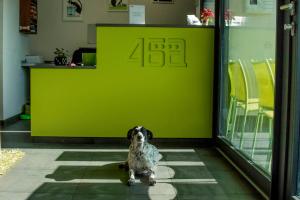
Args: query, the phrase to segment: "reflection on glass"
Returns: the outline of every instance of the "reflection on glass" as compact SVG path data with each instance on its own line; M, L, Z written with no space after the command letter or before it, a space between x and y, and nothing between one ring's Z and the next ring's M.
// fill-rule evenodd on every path
M243 153L247 158L251 160L259 167L267 173L271 172L274 107L275 71L275 45L276 23L276 1L267 1L268 5L262 5L256 1L242 0L226 0L226 6L224 14L225 44L225 63L222 67L223 80L223 85L221 101L221 130L222 136L239 151Z
M200 20L202 25L215 25L215 0L195 0L196 4L196 10L195 8L196 13L196 17Z

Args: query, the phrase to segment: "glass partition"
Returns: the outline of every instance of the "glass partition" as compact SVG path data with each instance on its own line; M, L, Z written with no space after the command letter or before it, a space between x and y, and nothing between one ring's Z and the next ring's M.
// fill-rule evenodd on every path
M220 114L220 129L221 137L265 172L269 175L271 170L272 151L274 108L275 69L276 25L276 0L261 1L241 0L225 0L224 21L224 36L223 55L221 76L221 103L219 112Z

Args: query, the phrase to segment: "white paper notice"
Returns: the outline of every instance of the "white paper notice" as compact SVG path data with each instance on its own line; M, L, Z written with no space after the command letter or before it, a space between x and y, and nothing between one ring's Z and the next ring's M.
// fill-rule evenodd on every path
M145 6L143 5L129 5L129 23L132 24L145 24Z

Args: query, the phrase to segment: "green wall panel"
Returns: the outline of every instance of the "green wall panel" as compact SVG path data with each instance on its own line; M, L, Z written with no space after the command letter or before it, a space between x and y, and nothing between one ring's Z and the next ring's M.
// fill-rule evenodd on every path
M124 137L128 129L136 125L142 125L152 130L156 138L212 138L213 69L214 51L213 47L214 33L212 28L169 28L147 27L97 27L97 68L93 70L67 69L31 69L32 136L90 137Z

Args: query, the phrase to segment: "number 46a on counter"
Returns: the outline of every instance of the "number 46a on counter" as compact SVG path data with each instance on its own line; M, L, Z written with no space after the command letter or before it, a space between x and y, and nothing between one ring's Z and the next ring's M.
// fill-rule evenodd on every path
M141 38L136 40L129 53L128 62L137 64L142 67L182 67L187 68L186 59L186 52L185 41L184 39L164 38L151 38L147 39Z

